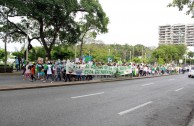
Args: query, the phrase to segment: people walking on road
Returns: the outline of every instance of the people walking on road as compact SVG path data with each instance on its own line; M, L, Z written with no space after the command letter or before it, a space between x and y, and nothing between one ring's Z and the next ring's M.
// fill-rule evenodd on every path
M52 70L53 72L53 67L51 62L49 60L47 66L48 66L47 73L47 80L46 78L47 82L50 77L51 79L51 83L53 83L53 74Z
M60 63L57 63L56 67L55 68L55 76L56 74L55 81L57 81L57 80L61 81L61 68Z
M26 67L25 76L24 74L24 79L25 81L28 77L30 79L31 78L30 75L31 71L30 70L31 68L29 67L31 67L29 63L30 62L27 62Z
M21 68L21 57L18 57L18 69L20 72Z
M38 63L36 66L36 67L38 74L38 78L40 81L41 77L42 65L43 64Z
M19 62L18 57L15 57L15 63L16 71L20 70L19 69Z
M34 63L31 67L31 80L32 82L37 80L35 76L35 65Z

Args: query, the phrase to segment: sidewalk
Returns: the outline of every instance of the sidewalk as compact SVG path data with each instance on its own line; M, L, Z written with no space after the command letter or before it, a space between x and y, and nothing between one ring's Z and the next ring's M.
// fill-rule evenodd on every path
M13 72L11 73L0 73L0 77L2 75L22 75L23 71L24 70L19 71L13 70Z
M29 89L42 88L53 87L64 86L77 85L86 84L101 83L112 82L117 81L132 80L137 79L141 79L152 78L156 77L171 76L169 75L156 75L158 76L153 76L141 77L125 78L114 78L102 80L97 80L85 81L81 81L65 82L61 82L45 83L37 82L39 83L33 83L33 82L29 84L30 83L26 84L22 84L16 85L18 84L8 85L0 85L0 91L16 90Z

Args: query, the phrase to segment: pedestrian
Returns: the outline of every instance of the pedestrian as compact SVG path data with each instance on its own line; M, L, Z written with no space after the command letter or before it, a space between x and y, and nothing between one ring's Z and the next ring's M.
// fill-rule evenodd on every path
M31 80L33 83L34 79L36 82L35 71L35 65L34 63L31 67Z
M61 81L61 67L59 63L57 63L56 70L55 69L56 76L55 80L56 82L59 78L59 81Z
M44 69L44 74L46 80L47 75L47 71L48 67L45 61L43 65Z
M41 77L42 65L43 64L38 63L36 66L36 67L38 74L38 78L40 81Z
M21 68L21 59L22 58L18 57L18 69L20 72Z
M49 60L47 66L48 66L47 73L47 82L50 77L51 79L51 83L53 83L53 77L52 72L53 74L52 70L53 72L53 67L51 62Z
M15 57L15 63L16 71L20 70L19 69L19 61L17 57Z
M29 63L30 62L27 62L26 67L26 69L24 79L25 81L27 78L31 78L30 77L31 70L30 72L31 67Z

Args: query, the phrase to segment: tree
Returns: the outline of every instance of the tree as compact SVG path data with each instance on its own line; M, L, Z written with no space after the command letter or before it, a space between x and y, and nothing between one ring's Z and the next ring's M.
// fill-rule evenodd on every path
M95 1L89 1L92 3L88 3L85 1L84 3L83 1L83 6L86 6L86 9L91 9L90 8L90 6L89 8L87 7L92 5L93 7L97 7L100 8L96 11L96 15L95 15L88 13L89 14L85 13L86 14L81 16L83 16L81 19L80 25L81 27L81 31L82 33L80 37L80 43L81 41L80 48L80 56L82 56L82 50L83 46L85 37L87 40L87 36L86 38L87 34L89 38L95 38L98 33L104 33L108 32L107 26L109 22L108 16L107 18L105 13L104 13L102 8L100 4L98 3L93 2ZM88 34L86 33L91 32Z
M184 45L161 45L156 49L154 50L152 54L152 58L156 58L158 60L160 59L161 62L162 60L166 63L169 63L173 61L177 61L178 63L178 60L182 58L186 51L186 46Z
M189 58L193 58L194 56L194 52L190 51L189 53L188 51L188 56Z
M142 56L143 52L145 48L145 46L140 44L138 44L134 46L134 56Z
M73 50L69 49L68 50L68 46L63 45L59 45L55 47L54 47L51 53L52 57L52 59L56 59L54 60L60 59L61 60L66 59L70 59L74 57L74 53Z
M37 57L40 57L44 59L46 58L46 50L45 52L44 47L34 47L33 49L29 51L29 60L31 61L35 61L39 58ZM24 54L25 54L25 53L24 52Z
M19 0L13 0L11 1L5 0L0 1L0 5L7 5L5 6L1 6L2 8L0 12L0 17L2 17L0 22L4 22L6 18L3 8L9 8L9 15L14 17L19 16L26 16L26 18L21 20L19 23L13 22L8 19L9 25L9 34L14 41L20 41L24 38L28 36L28 40L30 44L35 39L39 41L44 48L46 52L46 56L51 60L51 52L55 44L69 44L69 43L73 44L77 43L81 34L80 28L80 24L76 20L78 12L86 12L85 16L93 17L91 21L96 21L95 24L91 23L98 28L106 28L106 25L103 26L104 18L107 18L100 5L98 0L80 0L80 3L76 0ZM4 33L6 25L5 24L4 27L0 29ZM85 18L88 23L90 22L89 18ZM29 21L30 24L26 26Z
M168 7L178 7L179 11L180 11L184 10L182 9L186 7L187 8L186 13L188 16L191 12L192 14L192 19L194 16L194 14L193 16L194 12L193 14L192 12L194 7L193 4L194 6L194 1L192 0L173 0L172 2L168 4Z
M5 51L2 49L0 49L0 59L6 58L5 57Z
M17 57L21 57L20 58L24 56L22 52L18 51L17 52L13 52L12 55Z

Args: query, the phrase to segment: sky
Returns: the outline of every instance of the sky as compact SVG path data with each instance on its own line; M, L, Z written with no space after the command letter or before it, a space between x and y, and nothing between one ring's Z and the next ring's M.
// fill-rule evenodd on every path
M124 44L126 43L130 45L142 44L145 46L158 46L158 27L161 25L172 24L170 25L182 23L183 24L189 24L194 23L194 19L191 18L191 15L185 15L185 11L178 11L178 8L168 7L166 6L173 0L99 0L100 3L104 11L107 15L109 18L110 22L108 26L109 32L105 34L101 34L97 36L96 40L101 40L106 44L113 44L115 43L120 44ZM13 43L15 44L8 44L8 51L11 51L20 50L21 44L17 44ZM4 49L4 43L0 42L0 47ZM35 43L32 43L33 47L37 45L36 41Z

